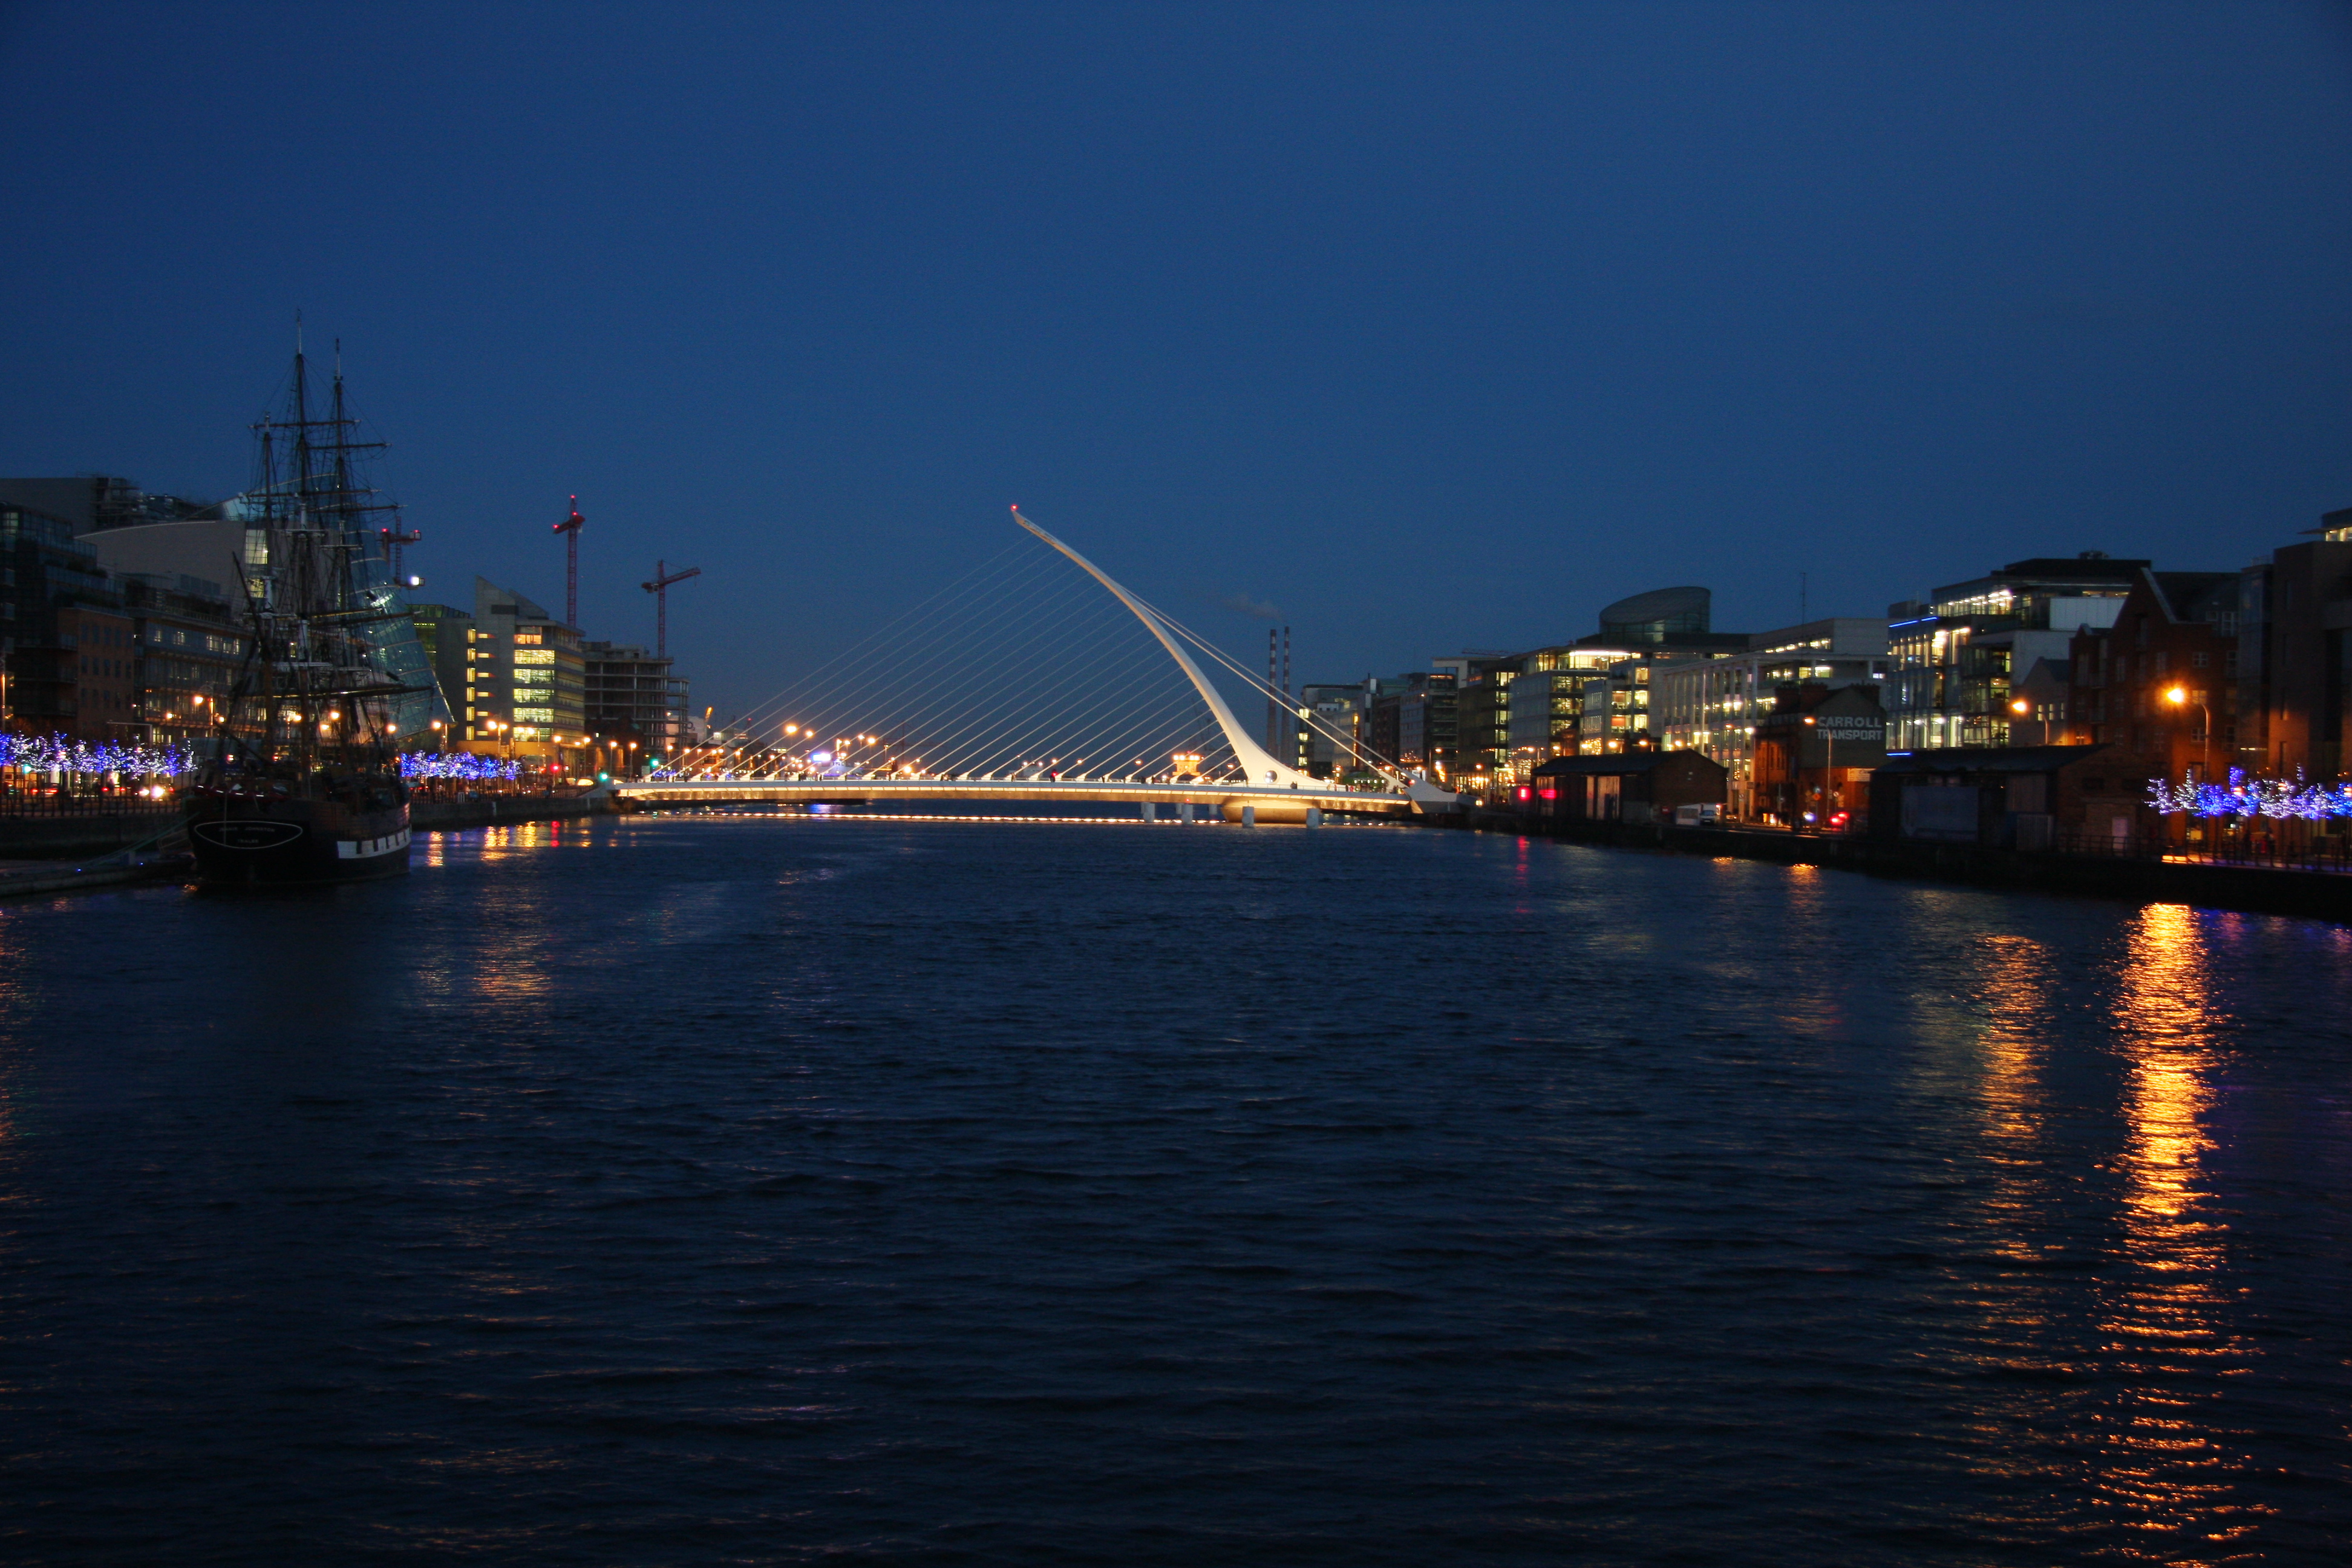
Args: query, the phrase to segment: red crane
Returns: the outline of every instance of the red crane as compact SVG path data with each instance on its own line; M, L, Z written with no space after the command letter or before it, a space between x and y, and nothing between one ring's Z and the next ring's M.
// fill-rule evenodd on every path
M584 525L584 519L577 510L575 496L571 499L571 510L567 519L553 525L553 531L565 536L567 543L567 607L565 624L575 628L578 625L577 607L577 546L579 532Z
M657 561L656 579L640 584L646 591L656 595L657 605L657 658L666 658L667 620L667 590L669 585L700 574L700 568L688 567L674 573L667 572L664 562Z
M387 553L394 584L404 590L414 585L403 574L402 547L422 541L422 531L386 527L379 531Z

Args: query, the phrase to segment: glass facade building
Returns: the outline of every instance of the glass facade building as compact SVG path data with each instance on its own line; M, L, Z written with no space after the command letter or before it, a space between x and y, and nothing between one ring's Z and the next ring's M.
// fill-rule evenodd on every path
M1890 606L1887 631L1894 667L1887 684L1888 752L1896 752L1954 747L2003 747L2011 743L2012 690L2043 659L2063 667L2075 632L2112 626L2146 560L2117 560L2095 552L2074 558L2037 558L2013 563L1984 577L1937 588L1926 602L1906 601Z
M1650 720L1660 747L1697 751L1727 768L1727 805L1735 816L1754 815L1754 761L1759 718L1773 709L1780 688L1810 684L1833 686L1886 682L1894 668L1886 623L1874 618L1830 617L1758 635L1748 650L1723 657L1685 658L1665 662L1654 670Z

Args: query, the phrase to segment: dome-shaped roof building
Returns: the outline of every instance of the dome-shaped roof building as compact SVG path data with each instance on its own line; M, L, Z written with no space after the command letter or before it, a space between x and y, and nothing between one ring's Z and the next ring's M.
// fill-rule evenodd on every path
M1619 600L1600 611L1601 639L1606 643L1630 647L1667 643L1685 637L1707 634L1711 628L1711 591L1706 587L1692 585L1656 589Z

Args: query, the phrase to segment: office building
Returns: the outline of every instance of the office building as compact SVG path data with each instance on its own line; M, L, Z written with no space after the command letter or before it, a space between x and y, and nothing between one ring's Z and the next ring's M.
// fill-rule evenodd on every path
M2310 542L2284 547L2241 573L2237 621L2237 765L2287 778L2299 773L2315 781L2340 781L2352 774L2352 759L2346 752L2347 725L2352 725L2352 509L2327 513Z
M684 744L688 700L688 682L673 673L674 662L637 646L595 641L584 644L585 728L593 738L617 742L625 752L634 741L637 760L671 756Z
M422 603L411 605L411 618L431 674L452 721L451 739L461 742L467 738L469 679L478 641L474 616L467 610L440 603Z
M1809 683L1828 688L1885 682L1892 668L1886 624L1878 618L1827 617L1753 636L1747 649L1722 656L1686 658L1662 662L1652 674L1649 722L1660 747L1697 751L1726 767L1730 815L1750 820L1760 813L1755 788L1754 752L1758 722L1774 708L1780 688Z
M1890 752L1955 747L1998 747L2011 743L2012 686L2029 675L2037 660L2064 661L2075 631L2112 626L2147 560L2116 560L2093 551L2074 558L2037 558L2012 563L1983 577L1938 588L1925 601L1903 601L1889 607L1887 633L1894 667L1887 683Z
M1337 779L1356 768L1363 744L1362 731L1368 688L1375 684L1369 677L1365 682L1342 684L1308 684L1302 687L1294 707L1298 738L1297 756L1290 764L1318 778Z
M218 716L244 671L250 637L219 584L182 575L168 579L152 574L130 575L119 580L136 648L134 700L140 737L151 742L194 742L204 751L218 732Z
M1367 717L1368 750L1387 765L1441 780L1450 775L1455 758L1456 675L1450 669L1412 672L1381 680L1379 693L1371 700Z
M468 653L460 740L467 750L552 761L563 751L577 751L585 742L585 658L579 634L527 596L477 576L471 626L467 627Z
M67 520L18 504L0 503L0 721L21 732L62 734L89 741L128 740L137 721L135 657L131 619L122 613L121 595Z
M1600 612L1600 631L1577 641L1506 656L1465 654L1457 710L1461 776L1470 788L1522 784L1537 765L1558 756L1618 754L1654 748L1652 681L1656 668L1682 659L1717 658L1747 647L1747 636L1711 629L1711 593L1702 586L1678 586L1635 595L1610 605Z

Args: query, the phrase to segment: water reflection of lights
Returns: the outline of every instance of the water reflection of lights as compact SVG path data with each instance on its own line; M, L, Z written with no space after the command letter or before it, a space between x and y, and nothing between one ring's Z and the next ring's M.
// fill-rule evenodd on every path
M2032 939L2010 934L1986 934L1979 939L1983 958L1982 984L1989 1021L1982 1036L1979 1093L1996 1171L1992 1207L2004 1223L1995 1246L2005 1258L2039 1260L2042 1250L2028 1237L2048 1194L2048 1175L2042 1152L2043 1120L2042 1044L2053 1031L2052 1003L2058 991L2050 951Z
M1832 969L1810 963L1781 963L1769 994L1769 1015L1792 1041L1843 1038L1849 1024L1852 999ZM1840 941L1842 936L1829 921L1829 886L1819 867L1796 863L1781 868L1778 889L1782 898L1775 939L1791 954L1821 951L1823 945Z
M0 914L0 1144L8 1142L14 1131L13 1102L21 1065L16 1058L14 1030L15 1016L23 1001L26 963L5 914Z
M2238 1468L2241 1457L2224 1448L2231 1436L2201 1414L2222 1397L2222 1377L2251 1363L2257 1347L2226 1329L2223 1229L2202 1216L2213 1074L2221 1061L2219 1017L2211 998L2208 938L2192 911L2178 905L2150 905L2133 922L2117 1000L2126 1137L2116 1168L2122 1179L2120 1268L2099 1306L2104 1355L2123 1385L2094 1420L2099 1469L2093 1485L2115 1510L2114 1522L2147 1535L2146 1561L2172 1561L2193 1542L2200 1552L2256 1528L2255 1510L2233 1500L2224 1471Z
M2210 1179L2218 1079L2227 1059L2223 1005L2215 994L2212 945L2228 929L2180 907L2151 907L2132 915L2096 993L2070 973L2065 950L2005 931L1979 934L1974 977L1983 1018L1972 1058L1988 1248L2000 1263L1971 1283L1974 1360L1986 1379L1973 1416L1986 1432L2040 1435L2024 1452L2006 1447L1986 1468L2023 1507L2000 1528L2068 1541L2067 1560L2147 1563L2212 1561L2263 1525L2268 1510L2246 1490L2251 1459L2223 1403L2260 1350L2233 1326L2243 1309ZM2075 1111L2071 1041L2081 1040L2085 1010L2106 1020L2116 1121L2105 1133L2105 1158L2081 1147L2087 1128Z
M521 851L545 847L551 843L551 825L543 820L505 825L494 825L483 830L481 858L488 863L501 860Z
M2119 1003L2127 1074L2125 1110L2131 1129L2123 1166L2129 1182L2126 1214L2133 1247L2150 1265L2168 1271L2213 1266L2221 1257L2211 1228L2186 1215L2198 1196L2200 1155L2212 1146L2200 1123L2211 1098L2206 1077L2215 1064L2215 1025L2208 995L2204 941L2190 911L2182 906L2151 905L2143 910L2133 931Z

